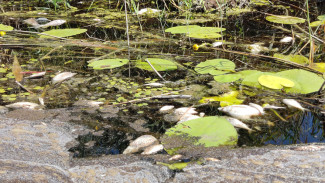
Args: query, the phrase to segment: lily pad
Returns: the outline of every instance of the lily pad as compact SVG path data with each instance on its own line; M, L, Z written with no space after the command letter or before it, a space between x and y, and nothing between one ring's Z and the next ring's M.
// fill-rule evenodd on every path
M223 107L231 105L237 105L242 104L244 100L237 99L237 97L239 93L238 91L233 91L226 93L219 96L209 97L204 97L198 102L202 103L206 103L216 101L220 101L220 106Z
M287 92L294 93L306 94L318 91L323 83L324 81L324 79L316 74L311 72L299 69L294 69L290 70L284 71L277 73L277 76L283 77L288 79L294 82L295 83L294 87L290 88L285 88L286 93Z
M179 26L166 29L165 32L169 32L173 34L187 34L189 37L203 39L212 39L222 37L222 35L217 33L227 30L225 28L213 27L202 27L195 25L190 25L186 26Z
M127 59L103 59L105 60L100 60L92 62L88 64L89 67L93 67L93 69L97 70L110 69L123 66L124 65L128 63L130 61Z
M189 25L187 26L182 26L172 27L165 30L165 32L169 32L173 34L177 34L188 33L198 31L200 28L200 26L196 25Z
M7 25L1 24L0 25L0 30L3 31L10 31L14 29L13 27Z
M188 36L192 38L203 39L213 39L222 37L222 35L218 33L214 32L206 33L198 32L194 32L196 33L189 33Z
M282 89L284 87L293 87L295 83L288 79L276 76L268 75L261 75L258 79L259 83L264 86L273 89Z
M208 73L215 76L220 75L224 75L222 74L230 73L228 71L216 70L212 70Z
M163 59L155 58L147 58L147 59L151 64L157 71L164 71L175 70L177 69L177 65L172 61ZM138 68L150 71L154 71L150 65L145 61L142 61L140 60L136 62L136 67L138 67Z
M242 75L238 74L225 74L227 75L222 75L214 76L214 80L219 82L224 83L233 82L238 80L241 79Z
M201 74L206 74L216 69L228 71L234 71L234 70L236 66L233 62L227 59L211 59L213 60L208 60L204 62L202 62L195 67L195 71Z
M305 21L305 19L297 17L288 16L272 15L271 16L267 16L266 19L267 20L274 23L287 24L291 24L304 23Z
M323 73L325 73L325 63L313 63L310 67L313 69Z
M54 36L59 37L68 37L83 33L87 31L87 29L81 29L75 28L77 29L56 29L48 31L43 32L43 33ZM43 35L39 36L42 38L51 38L51 37Z
M195 145L202 145L206 147L214 147L226 145L236 145L238 137L237 133L235 129L225 118L211 116L213 117L205 117L187 121L177 125L167 130L165 134L170 137L181 138L185 141L189 142ZM181 144L175 144L181 146Z
M279 58L285 60L293 62L304 65L304 64L309 63L309 59L307 57L300 55L295 55L289 54L291 55L274 54L273 57Z

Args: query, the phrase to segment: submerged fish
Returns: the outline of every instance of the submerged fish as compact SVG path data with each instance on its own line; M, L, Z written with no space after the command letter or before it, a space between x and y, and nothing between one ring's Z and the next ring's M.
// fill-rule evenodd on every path
M246 124L235 118L227 117L226 118L234 127L241 128L245 129L249 131L254 131L246 125Z
M295 108L299 109L303 111L306 110L306 109L301 106L302 105L295 100L293 99L284 99L282 100L284 104L285 104L290 108Z
M155 154L159 152L163 151L164 148L162 144L156 144L158 145L153 145L146 148L145 149L141 154L144 155L148 155Z
M6 107L16 109L28 109L37 110L41 109L41 106L39 104L28 102L17 102L12 104L6 105Z
M64 72L63 72L56 75L56 76L52 78L52 84L54 84L62 82L65 80L69 79L78 73Z
M249 119L253 116L255 116L264 115L264 111L262 107L257 104L250 103L249 105L234 105L223 107L218 108L218 110L226 113L235 118L242 119Z
M147 147L154 145L157 145L159 143L157 139L154 136L150 135L143 135L139 137L132 142L130 144L124 151L123 154L129 154L138 152L143 150Z

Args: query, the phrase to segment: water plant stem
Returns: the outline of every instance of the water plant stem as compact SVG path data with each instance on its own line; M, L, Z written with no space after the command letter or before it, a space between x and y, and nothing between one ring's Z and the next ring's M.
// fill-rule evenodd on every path
M126 27L127 40L128 48L128 60L130 60L130 45L129 30L128 20L127 11L127 4L126 0L124 0L125 11ZM131 66L129 61L129 77L131 77Z
M145 60L155 72L163 81L166 81L159 73L150 62L149 60L145 59Z

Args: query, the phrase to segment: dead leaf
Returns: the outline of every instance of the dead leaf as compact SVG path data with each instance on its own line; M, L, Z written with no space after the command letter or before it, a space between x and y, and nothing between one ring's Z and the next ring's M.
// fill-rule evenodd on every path
M15 75L15 80L19 82L22 81L23 77L22 70L17 58L15 54L14 59L12 70L14 77Z

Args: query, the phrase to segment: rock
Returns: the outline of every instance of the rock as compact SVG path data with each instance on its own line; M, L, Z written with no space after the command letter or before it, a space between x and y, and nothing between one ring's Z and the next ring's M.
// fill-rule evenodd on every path
M0 106L0 114L3 114L8 112L9 111L8 108L7 108L4 106Z

